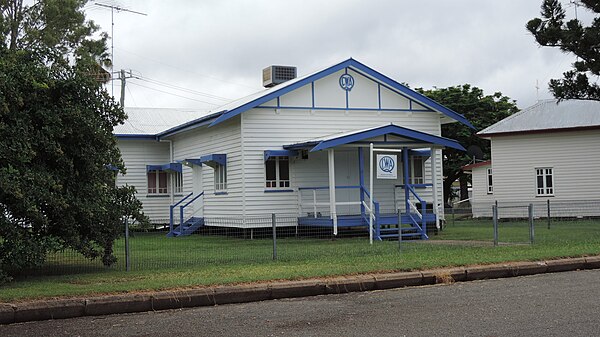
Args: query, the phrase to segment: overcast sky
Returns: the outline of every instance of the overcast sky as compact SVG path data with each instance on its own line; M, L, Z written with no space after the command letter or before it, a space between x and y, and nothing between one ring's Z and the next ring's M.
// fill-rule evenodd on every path
M130 69L141 78L128 80L125 107L179 107L212 109L230 99L239 98L262 89L261 69L272 64L297 66L300 76L352 57L394 79L414 87L445 87L467 83L482 88L487 95L499 91L516 100L519 107L524 108L536 102L536 80L539 81L539 99L551 98L547 83L569 69L575 58L556 49L539 47L525 28L526 21L539 16L540 0L372 0L368 1L346 0L204 0L200 1L120 0L98 0L97 2L148 14L144 16L124 11L114 11L114 70ZM95 5L93 1L85 7L87 15L110 34L111 10ZM568 18L575 16L575 7L564 0ZM115 99L119 99L120 83L114 82ZM581 19L587 17L580 6L577 13Z

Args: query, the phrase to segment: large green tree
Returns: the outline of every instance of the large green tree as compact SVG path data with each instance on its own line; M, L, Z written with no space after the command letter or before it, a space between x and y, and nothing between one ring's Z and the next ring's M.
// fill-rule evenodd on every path
M121 107L117 105L92 75L99 69L98 62L105 59L105 36L95 39L91 36L98 28L92 23L86 22L82 10L85 1L73 0L52 0L40 1L29 7L23 5L20 0L0 0L0 141L0 278L43 263L47 253L55 249L72 248L91 259L100 258L107 266L115 261L112 249L114 240L122 234L122 217L132 217L144 222L140 201L135 200L133 187L115 187L115 172L106 168L109 163L123 172L124 168L113 132L113 127L124 121L126 117Z
M562 52L575 54L578 58L573 64L573 69L563 73L563 78L550 80L549 87L554 96L559 99L581 99L600 100L600 87L597 83L597 79L600 74L600 16L600 0L580 0L576 2L575 6L581 6L595 16L589 26L583 26L582 22L576 18L566 20L565 12L559 0L544 0L541 7L541 18L534 18L527 23L526 27L533 35L538 44L542 46L558 47Z
M487 127L518 111L516 103L508 97L499 92L489 95L485 95L483 90L465 83L464 85L430 90L416 89L420 92L439 103L466 117L476 129L476 131L460 123L442 124L442 136L457 140L466 147L477 145L488 160L490 155L490 142L475 135L477 131ZM443 150L444 160L444 202L448 203L452 190L451 186L456 180L460 180L461 192L461 199L467 198L467 183L471 177L463 172L461 168L473 162L473 158L464 152L452 149Z

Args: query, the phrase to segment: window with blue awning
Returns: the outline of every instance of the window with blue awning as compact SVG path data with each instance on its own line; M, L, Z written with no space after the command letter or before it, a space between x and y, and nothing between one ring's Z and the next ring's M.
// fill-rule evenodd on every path
M209 166L215 169L217 165L226 166L226 154L210 154L200 157L199 162L200 164L204 164Z
M149 165L146 166L147 170L147 172L154 171L176 172L182 173L182 164L180 163L169 163L165 164Z
M268 158L277 157L291 157L298 156L299 152L295 150L265 150L264 153L264 161L268 161L270 159Z

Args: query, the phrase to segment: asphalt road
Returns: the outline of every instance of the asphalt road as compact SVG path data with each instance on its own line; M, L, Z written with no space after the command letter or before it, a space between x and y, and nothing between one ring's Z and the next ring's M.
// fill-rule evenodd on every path
M600 269L523 277L369 292L261 302L133 314L92 317L14 324L0 327L0 336L255 336L600 336Z

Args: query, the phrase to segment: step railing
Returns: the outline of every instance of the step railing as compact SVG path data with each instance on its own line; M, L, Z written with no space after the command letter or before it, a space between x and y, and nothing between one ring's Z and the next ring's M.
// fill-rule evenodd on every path
M174 211L173 213L174 208L181 204L183 202L191 196L193 195L193 191L192 193L190 193L181 199L176 203L172 205L170 205L169 216L170 221L169 224L170 232L172 233L174 229L173 227L174 225ZM181 218L180 221L181 223Z
M424 239L428 238L426 232L427 221L426 218L426 208L427 204L415 191L413 186L409 184L405 186L409 191L409 196L411 194L420 202L421 208L421 212L418 211L418 209L410 199L410 197L407 201L410 206L411 210L406 210L409 216L416 226L420 228L421 232L421 238ZM410 212L414 207L415 213L419 215L421 222L421 227L418 224Z
M189 201L180 207L180 230L183 231L184 218L184 214L185 208L204 195L204 191L201 192ZM190 218L195 214L202 208L200 207L194 212Z

